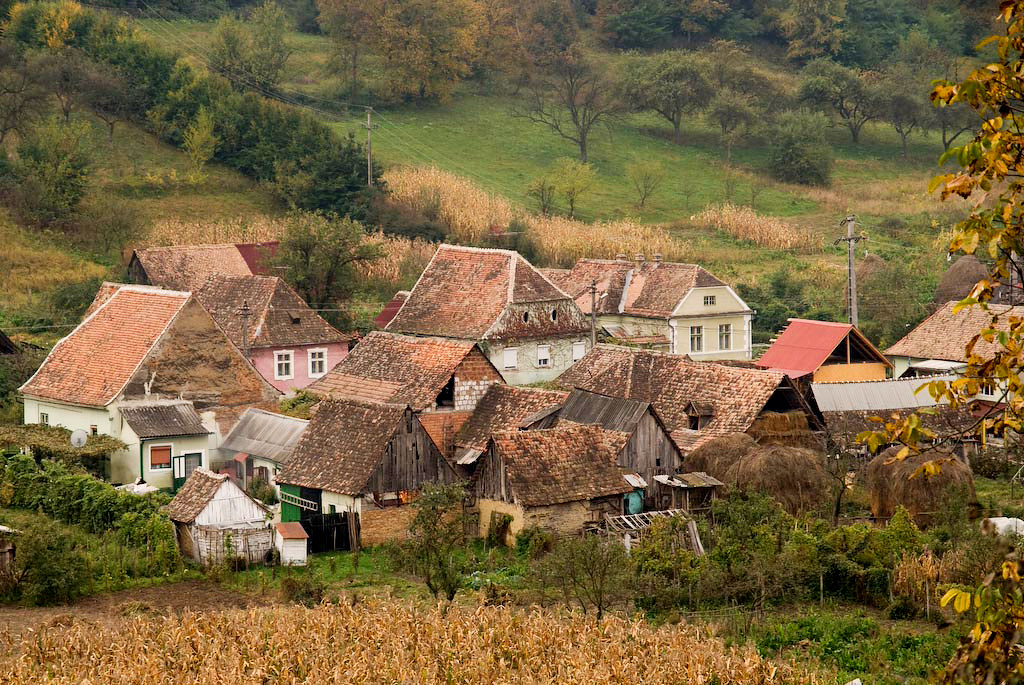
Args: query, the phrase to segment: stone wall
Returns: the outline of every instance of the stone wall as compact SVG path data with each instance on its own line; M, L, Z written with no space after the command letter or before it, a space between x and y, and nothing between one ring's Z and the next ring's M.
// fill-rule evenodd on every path
M491 363L478 349L474 348L460 364L455 372L455 411L472 411L491 384L503 382L501 376Z
M416 513L416 509L407 505L375 509L365 507L360 515L360 530L361 546L368 547L379 545L389 541L406 539L408 528Z
M516 535L525 527L525 517L523 509L517 505L498 500L486 499L478 499L477 504L479 512L479 535L482 539L487 536L492 518L492 514L506 514L512 516L512 521L508 529L505 544L510 546L514 544Z

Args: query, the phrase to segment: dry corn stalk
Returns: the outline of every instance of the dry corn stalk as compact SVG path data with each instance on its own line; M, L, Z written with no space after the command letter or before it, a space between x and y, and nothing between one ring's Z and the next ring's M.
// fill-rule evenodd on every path
M805 246L808 237L784 221L779 219L760 215L748 207L734 205L727 203L710 205L693 218L698 224L724 232L736 238L753 242L761 246L778 249L790 249Z

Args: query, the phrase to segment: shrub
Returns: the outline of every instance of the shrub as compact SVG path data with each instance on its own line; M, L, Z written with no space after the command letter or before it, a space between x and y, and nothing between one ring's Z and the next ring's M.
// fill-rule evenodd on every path
M536 559L552 550L554 539L550 532L536 526L531 526L523 529L516 535L516 551L519 556L531 559Z
M14 171L20 182L14 193L14 205L23 218L39 226L47 226L67 221L72 217L85 194L89 170L89 161L85 141L88 129L82 125L63 124L51 120L32 130L18 145L18 159Z
M43 605L67 603L84 593L88 578L88 571L85 557L80 548L80 543L59 526L51 522L31 524L22 531L16 541L15 573L16 581L13 590L21 601L31 605Z
M292 573L285 576L281 582L281 592L286 600L307 606L314 606L322 602L326 592L326 584L318 575L311 571Z
M567 538L557 542L550 553L537 564L534 570L534 581L542 590L553 589L560 592L566 604L577 604L583 613L593 610L599 621L609 609L633 599L633 568L630 557L622 543L614 538L596 535L587 535L581 538Z
M768 163L768 170L773 177L781 181L800 184L825 186L830 183L833 160L832 150L825 140L823 131L826 124L822 116L801 113L788 113L781 116L775 126L771 136L772 141Z
M275 487L271 483L259 478L255 478L249 485L247 490L249 495L256 499L262 501L264 504L271 505L278 503L278 499Z

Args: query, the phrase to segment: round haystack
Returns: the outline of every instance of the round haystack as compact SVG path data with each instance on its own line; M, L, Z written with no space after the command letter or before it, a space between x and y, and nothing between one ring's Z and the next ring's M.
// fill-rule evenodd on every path
M870 495L872 514L878 518L890 518L901 505L907 510L918 525L923 527L928 525L933 515L949 503L950 499L962 493L967 495L967 505L975 505L977 500L971 468L947 452L933 452L910 456L902 460L895 459L901 447L895 446L887 449L872 460L866 468L866 484ZM938 461L942 471L934 476L922 472L914 475L922 465L929 461Z
M934 301L935 305L942 305L948 302L961 300L969 296L973 288L979 281L988 277L988 271L975 255L964 255L957 259L944 274L936 290Z
M683 466L687 472L703 472L724 482L726 473L731 465L757 447L757 442L749 435L737 432L724 435L712 439L686 455Z
M820 507L828 495L830 484L829 475L825 472L823 454L813 450L787 445L758 446L731 465L726 472L725 482L748 491L759 491L768 494L781 504L786 511L794 515L814 510Z

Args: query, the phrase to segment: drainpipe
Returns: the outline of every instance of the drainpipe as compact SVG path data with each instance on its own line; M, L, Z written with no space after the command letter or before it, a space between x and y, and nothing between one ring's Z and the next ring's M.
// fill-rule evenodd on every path
M145 483L144 476L144 440L140 438L139 447L139 465L140 469L139 482L141 483Z
M677 353L676 346L677 334L677 330L678 322L673 319L669 319L670 335L670 353L675 354Z

